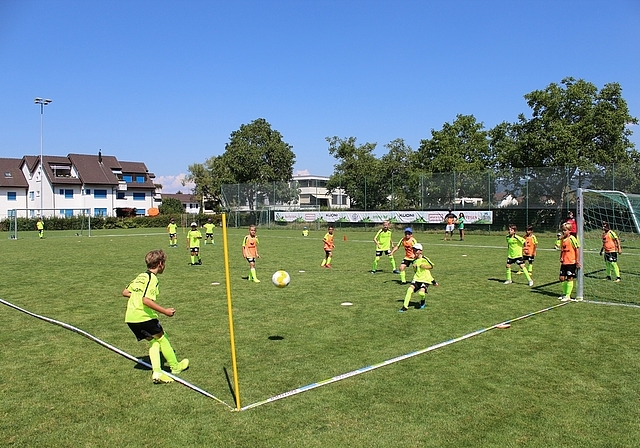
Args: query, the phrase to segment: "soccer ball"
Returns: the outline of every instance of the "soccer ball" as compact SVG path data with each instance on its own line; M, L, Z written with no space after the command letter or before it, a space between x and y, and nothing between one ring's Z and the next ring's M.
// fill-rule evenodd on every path
M277 287L282 288L286 287L290 282L290 277L288 273L287 272L283 270L278 270L280 271L277 271L273 274L272 279L273 284Z

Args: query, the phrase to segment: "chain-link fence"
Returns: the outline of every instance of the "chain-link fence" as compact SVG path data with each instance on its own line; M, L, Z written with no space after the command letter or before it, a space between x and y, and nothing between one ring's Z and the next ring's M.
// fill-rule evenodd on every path
M432 210L451 210L455 212L470 210L492 211L492 222L477 228L485 230L502 230L512 222L522 228L532 224L537 231L544 230L555 231L569 210L576 210L576 188L619 190L636 193L640 184L632 166L612 165L600 170L590 172L573 167L557 167L527 168L496 171L437 173L413 173L402 178L392 175L380 182L380 176L363 176L357 179L355 184L340 186L347 194L356 192L361 198L360 203L355 202L351 210L425 211ZM298 182L278 182L263 184L231 184L222 186L223 205L231 214L230 225L243 226L254 224L270 226L279 224L274 222L274 211L284 211L321 209L301 202ZM426 229L435 224L423 223ZM368 190L369 194L359 194Z

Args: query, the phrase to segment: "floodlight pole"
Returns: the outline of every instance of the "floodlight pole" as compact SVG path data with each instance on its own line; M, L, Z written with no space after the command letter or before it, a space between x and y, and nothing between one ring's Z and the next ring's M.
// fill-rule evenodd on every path
M53 101L50 99L45 99L38 97L34 98L34 103L40 105L40 110L41 114L40 121L40 199L41 197L40 206L40 218L43 214L43 197L44 193L43 188L43 179L44 175L43 164L43 119L44 107Z

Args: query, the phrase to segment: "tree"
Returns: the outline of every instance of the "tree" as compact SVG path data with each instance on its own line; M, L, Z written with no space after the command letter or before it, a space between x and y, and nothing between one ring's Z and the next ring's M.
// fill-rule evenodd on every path
M424 195L428 205L451 206L455 198L468 197L486 197L488 185L486 181L485 171L494 165L494 156L489 145L488 133L481 122L477 122L473 115L459 115L453 123L445 123L440 131L431 130L432 139L421 139L421 144L414 156L413 164L416 169L429 174L423 182Z
M387 187L385 177L381 162L372 154L376 147L376 143L367 143L357 146L355 136L343 139L335 137L325 137L329 145L329 153L340 161L335 167L334 172L327 183L327 189L332 192L339 188L343 189L350 198L352 208L373 209L382 207L386 202L390 191Z
M632 132L626 125L638 123L638 119L630 115L626 101L622 97L622 89L618 83L607 84L599 91L592 83L568 77L562 80L560 85L552 83L544 89L534 91L524 96L533 113L529 120L522 113L513 125L501 124L491 132L493 140L492 145L497 151L498 165L514 185L523 183L514 177L522 174L512 168L537 167L551 167L547 170L535 170L527 175L527 184L536 186L535 194L562 207L570 190L576 186L581 186L582 180L594 173L599 173L610 164L631 164L638 159L638 154L629 138Z
M184 213L184 207L181 201L175 198L168 197L163 198L160 207L159 205L159 210L160 214L165 215L180 215Z
M399 210L415 208L420 204L419 200L420 196L418 188L419 180L412 169L411 164L414 152L410 146L406 145L403 139L398 138L385 145L388 151L380 160L385 179L390 185L390 193L388 203L383 207L392 210Z
M225 151L222 155L212 157L203 164L194 164L189 167L189 173L184 180L196 183L195 193L218 202L223 199L221 189L224 184L243 184L238 200L239 204L248 204L252 211L255 207L255 203L266 196L272 198L273 182L288 182L292 179L295 156L290 145L283 141L282 135L265 120L260 117L249 124L242 124L239 130L232 132L229 141L225 146ZM293 193L289 190L282 194L282 188L277 196L281 201L285 195L290 200L291 195L297 195L297 191Z

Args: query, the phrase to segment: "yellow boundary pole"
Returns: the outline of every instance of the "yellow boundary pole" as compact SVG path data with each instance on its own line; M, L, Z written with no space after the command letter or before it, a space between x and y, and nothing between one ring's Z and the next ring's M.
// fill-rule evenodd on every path
M240 394L238 376L236 355L232 305L230 282L230 276L228 252L227 227L226 224L226 215L224 212L222 216L223 252L224 259L226 291L227 299L229 324L230 334L231 352L235 394L236 408L237 412L241 410Z

